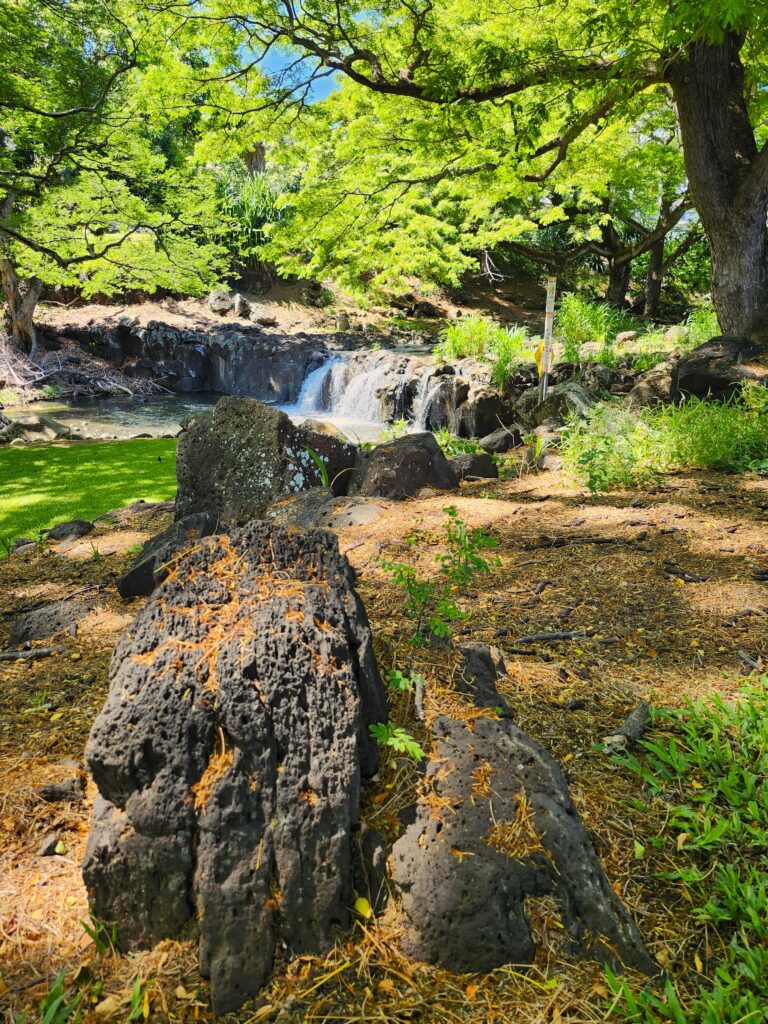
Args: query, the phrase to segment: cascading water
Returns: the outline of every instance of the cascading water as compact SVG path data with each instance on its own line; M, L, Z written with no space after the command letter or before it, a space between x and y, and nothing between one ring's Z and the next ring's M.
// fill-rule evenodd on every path
M299 415L310 417L320 413L331 413L337 406L346 387L348 374L348 366L344 359L334 357L309 374L303 384L293 411Z
M390 367L389 361L384 358L379 360L370 368L358 374L351 379L333 408L333 412L338 418L361 422L381 422L381 402L376 391L385 384Z
M426 419L429 407L427 401L429 386L429 382L432 372L432 367L427 367L423 373L414 399L413 410L413 424L415 429L420 430L424 428L426 424Z

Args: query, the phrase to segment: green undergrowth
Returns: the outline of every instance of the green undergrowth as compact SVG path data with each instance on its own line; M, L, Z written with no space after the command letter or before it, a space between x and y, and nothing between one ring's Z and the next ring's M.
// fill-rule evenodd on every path
M747 684L733 701L717 695L690 703L680 711L662 710L654 713L651 737L640 743L638 753L618 755L616 761L641 780L648 801L661 809L665 823L659 835L641 836L643 843L661 849L668 866L662 877L682 888L692 923L684 964L660 984L636 990L625 977L607 974L614 998L607 1018L632 1024L764 1024L768 1019L768 675Z
M646 370L668 357L673 349L685 352L720 334L717 317L711 305L705 304L692 310L681 324L674 343L665 342L665 328L601 301L591 300L575 293L564 293L559 301L555 321L555 340L563 346L562 359L567 362L595 361L615 367L622 363L640 371ZM638 334L629 347L617 347L615 341L618 333L634 331ZM598 347L585 349L586 345Z
M619 487L644 486L658 482L665 472L681 469L708 469L724 472L739 472L768 469L768 388L750 384L726 401L719 402L690 399L678 406L662 405L632 413L619 403L600 403L583 419L572 418L564 428L562 454L566 465L577 479L595 493L606 492Z
M472 357L488 361L491 365L493 382L500 387L504 387L517 366L525 362L532 362L538 341L530 337L525 327L506 328L487 317L472 315L461 319L447 326L441 334L441 341L435 349L436 357L448 361Z
M6 548L18 537L38 538L40 531L72 518L90 519L138 499L161 500L172 498L176 490L175 467L176 441L164 439L131 440L131 441L7 448L0 451L0 542Z

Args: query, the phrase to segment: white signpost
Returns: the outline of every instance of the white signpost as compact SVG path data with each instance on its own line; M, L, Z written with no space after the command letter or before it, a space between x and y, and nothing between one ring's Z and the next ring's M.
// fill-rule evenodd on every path
M546 301L544 327L544 343L542 357L542 365L539 389L539 401L543 401L547 395L549 374L552 366L553 326L557 277L548 277L546 288Z

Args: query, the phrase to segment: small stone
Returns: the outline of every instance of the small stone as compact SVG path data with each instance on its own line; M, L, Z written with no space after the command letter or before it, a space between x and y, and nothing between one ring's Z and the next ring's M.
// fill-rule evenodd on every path
M45 801L51 803L70 801L81 801L84 797L83 781L81 777L77 776L60 782L49 783L39 787L38 792L39 796Z
M54 526L51 530L46 531L45 535L48 540L55 541L78 539L91 533L95 527L92 522L82 519L74 519Z
M222 316L232 312L234 308L234 297L228 292L219 290L211 293L208 300L208 305L210 310L215 313Z
M59 841L58 836L54 835L46 838L43 842L37 854L42 857L49 857L57 854L57 848Z

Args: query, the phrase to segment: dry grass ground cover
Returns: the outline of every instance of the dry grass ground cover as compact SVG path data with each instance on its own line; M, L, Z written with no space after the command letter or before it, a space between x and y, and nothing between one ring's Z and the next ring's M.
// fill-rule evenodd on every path
M669 970L684 994L715 969L725 938L692 920L690 897L682 883L662 876L685 862L686 851L648 842L665 828L664 802L645 800L641 782L598 749L640 699L678 707L688 696L738 693L741 669L768 663L768 585L759 578L768 566L768 481L754 476L672 476L660 490L588 498L557 473L468 485L451 501L469 527L482 527L497 540L501 564L459 600L467 617L457 624L458 639L490 642L505 652L508 674L500 686L519 723L565 764L574 796L616 891L630 907L657 963ZM0 647L6 647L14 611L88 586L99 587L99 605L77 632L54 637L55 655L39 660L0 663L0 1002L9 1020L37 1019L41 1002L62 970L70 998L80 991L85 1021L143 1019L178 1022L210 1019L206 988L197 973L195 948L169 941L150 953L118 957L103 933L96 944L81 924L89 918L79 867L87 833L92 786L83 802L41 803L35 787L77 772L90 725L104 698L111 645L139 604L121 602L112 583L130 556L126 550L164 525L168 512L124 515L87 538L96 548L40 551L0 563ZM300 1022L584 1022L610 1019L611 1001L602 967L567 962L552 905L544 899L531 909L540 951L534 966L510 966L485 976L455 976L406 959L400 951L401 920L394 904L378 920L363 917L326 958L306 956L277 966L274 981L259 999L228 1019L240 1024ZM450 686L457 658L446 649L411 646L401 593L379 561L415 559L426 574L444 542L445 495L389 506L375 523L342 531L341 543L355 567L374 631L381 668L415 669L425 677L425 715L477 713ZM412 800L418 772L413 761L388 750L384 766L365 798L364 817L392 838L398 829L398 813ZM427 735L413 719L410 695L396 699L394 717L426 745ZM62 842L58 856L40 857L40 846L51 835ZM557 631L577 634L563 641L524 639ZM420 542L409 548L403 537L415 529Z

